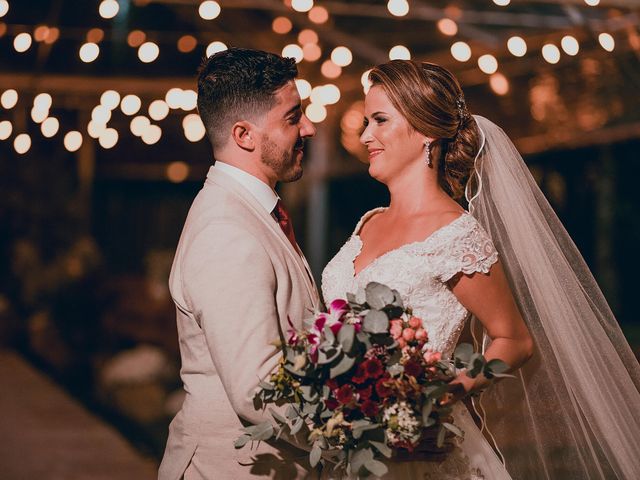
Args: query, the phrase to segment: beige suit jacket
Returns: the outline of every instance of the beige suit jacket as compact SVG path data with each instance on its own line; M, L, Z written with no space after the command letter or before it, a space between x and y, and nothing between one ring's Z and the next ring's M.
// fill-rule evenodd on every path
M181 375L186 395L182 408L170 425L167 444L159 473L159 480L203 478L210 479L240 479L257 477L286 478L306 478L308 468L307 453L283 441L235 450L232 443L241 433L242 421L255 424L271 417L254 409L252 399L260 379L266 379L276 367L281 355L271 343L279 338L279 327L285 335L288 327L287 316L298 328L318 304L318 294L305 260L292 246L276 222L247 190L229 175L211 167L203 188L193 202L180 239L169 280L171 293L177 309L177 323L182 364Z

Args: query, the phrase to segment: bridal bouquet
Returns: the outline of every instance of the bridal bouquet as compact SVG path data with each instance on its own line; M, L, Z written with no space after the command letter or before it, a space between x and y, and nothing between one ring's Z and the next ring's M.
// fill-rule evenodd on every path
M382 284L372 282L356 295L348 294L346 300L333 300L326 311L304 321L305 329L301 332L291 328L282 343L283 357L278 368L267 381L261 382L254 399L255 409L262 409L271 404L286 406L280 413L270 407L273 420L245 428L234 444L238 449L250 442L278 438L285 432L293 436L304 431L310 448L310 463L314 467L329 457L335 470L354 475L384 475L388 470L381 458L390 458L401 449L411 451L421 443L426 429L435 429L437 446L442 447L447 431L462 437L463 431L448 421L451 413L449 383L456 375L456 368L467 368L467 375L474 377L482 372L486 377L503 376L508 366L500 360L487 361L468 344L459 345L452 360L445 360L440 353L427 348L429 334L420 318L413 316L411 308L404 306L399 293Z

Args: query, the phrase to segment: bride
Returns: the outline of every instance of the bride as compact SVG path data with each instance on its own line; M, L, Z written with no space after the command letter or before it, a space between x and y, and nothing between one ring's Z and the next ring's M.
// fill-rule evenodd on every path
M365 213L352 235L323 271L322 288L325 300L342 297L375 280L400 291L404 300L427 325L430 348L451 355L467 320L483 331L482 348L487 359L499 358L510 364L516 377L491 385L485 377L472 379L461 373L454 381L454 422L464 430L465 437L440 463L417 454L408 461L391 461L385 478L400 479L640 479L640 368L580 254L534 182L517 151L503 131L487 119L469 115L459 83L445 68L429 63L395 60L374 68L370 74L371 87L365 100L365 128L360 140L369 148L369 174L389 188L391 204ZM465 394L478 393L489 387L474 404L482 420L479 429L461 399ZM469 212L459 205L466 196Z

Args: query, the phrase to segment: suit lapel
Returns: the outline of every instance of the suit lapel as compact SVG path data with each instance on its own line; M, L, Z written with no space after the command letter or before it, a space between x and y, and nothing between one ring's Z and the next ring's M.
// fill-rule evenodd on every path
M276 221L259 203L252 194L232 177L212 167L207 176L206 183L210 184L228 191L237 196L253 215L261 222L279 239L281 244L291 257L299 270L300 276L303 280L308 294L312 304L317 308L319 300L315 283L308 264L302 253L298 253L284 233Z

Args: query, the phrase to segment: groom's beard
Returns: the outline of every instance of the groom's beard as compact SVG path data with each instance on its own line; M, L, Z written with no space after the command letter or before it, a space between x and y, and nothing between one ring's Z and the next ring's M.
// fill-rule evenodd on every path
M299 180L303 174L303 169L301 163L301 158L299 162L296 148L301 148L303 141L299 140L292 150L282 149L265 134L262 143L261 160L263 164L271 168L277 175L278 181L283 182L293 182Z

